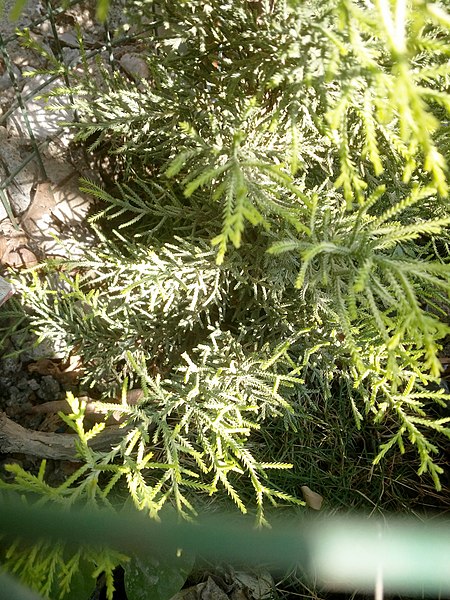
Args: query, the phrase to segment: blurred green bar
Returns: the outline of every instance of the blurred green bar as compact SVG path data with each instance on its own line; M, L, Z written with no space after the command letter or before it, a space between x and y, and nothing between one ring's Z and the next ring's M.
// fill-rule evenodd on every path
M274 520L272 528L256 529L249 518L223 515L200 519L194 523L168 518L159 523L141 513L131 512L114 513L106 510L82 509L63 510L57 506L33 507L18 497L13 501L3 496L0 502L0 532L11 539L18 536L31 543L38 539L62 540L71 545L105 545L129 554L174 553L180 548L214 560L251 564L267 564L277 568L290 568L295 564L330 589L343 590L374 590L376 579L381 577L384 589L389 592L400 592L415 595L429 594L450 595L450 524L446 521L419 522L411 519L394 519L382 520L342 517L329 517Z

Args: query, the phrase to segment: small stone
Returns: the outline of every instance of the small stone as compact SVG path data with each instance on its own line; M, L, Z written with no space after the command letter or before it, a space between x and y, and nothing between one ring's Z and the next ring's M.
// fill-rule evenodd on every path
M76 182L78 182L78 173L69 161L70 160L62 160L61 155L64 150L62 146L54 142L48 145L48 154L42 157L43 162L48 179L47 184L53 189L59 186L63 186L72 179ZM36 186L36 192L37 192L39 186Z
M6 358L1 361L0 368L4 375L11 375L16 373L20 371L20 361L18 358L14 358L10 357L11 358Z
M2 398L4 394L6 394L7 391L11 383L11 379L8 377L0 377L0 399Z
M67 47L63 47L62 49L62 53L64 61L66 65L70 65L76 62L77 62L80 57L80 53L79 50L72 48Z
M0 306L7 302L15 293L15 289L11 284L1 277L0 278ZM0 264L3 264L1 256L0 258Z
M27 379L23 378L25 379L20 379L17 383L17 388L21 390L25 390L28 389L29 385Z
M128 53L122 56L120 60L120 64L124 71L130 76L137 80L142 79L148 79L150 75L148 67L145 60L134 54Z
M49 181L38 183L33 200L29 208L22 218L21 224L23 228L44 253L48 256L56 256L68 253L69 249L76 253L76 242L68 238L64 229L69 226L72 233L79 228L78 232L86 239L88 233L83 223L89 212L91 205L91 200L79 191L76 173L70 165L62 164L57 168L56 161L48 160L45 165L48 170ZM64 240L64 246L57 240Z
M14 406L20 403L23 393L19 388L14 385L9 387L9 398L6 402L7 406Z
M64 45L74 49L79 48L79 43L77 37L74 33L68 31L58 35L59 41Z
M37 74L27 79L22 91L22 98L29 97L25 102L25 106L29 122L34 135L39 140L44 140L58 135L60 140L67 144L70 140L70 136L62 130L61 122L73 121L73 113L70 100L67 96L60 95L47 101L45 95L61 85L61 81L53 81L50 75ZM26 138L30 136L25 119L21 111L16 111L8 120L8 128ZM48 110L51 106L53 110Z
M28 379L27 385L28 383L28 386L31 390L36 391L40 388L40 384L34 378L29 380Z
M75 222L82 222L87 216L91 207L91 200L84 194L79 191L77 179L73 178L54 189L53 193L56 205L51 209L52 215L57 219L63 223L69 225Z
M36 361L42 358L64 358L66 354L66 348L56 341L45 339L38 344L36 344L36 340L31 338L25 342L19 335L13 335L12 338L16 348L20 348L23 352L21 355L23 362L29 362Z
M51 28L51 24L49 20L45 20L45 21L41 23L38 27L39 30L41 35L47 39L50 37L51 39L53 36L52 30Z
M23 413L28 413L32 409L33 405L29 400L23 401L21 409Z
M14 178L13 184L8 186L7 193L13 212L17 215L23 213L28 207L31 201L31 190L35 182L36 174L35 168L32 164L28 164L21 169ZM0 156L2 163L6 168L0 167L0 179L5 180L9 173L14 173L23 162L25 155L20 140L16 138L8 137L3 128L0 131Z
M14 268L28 268L37 264L38 260L36 256L32 251L25 247L21 247L23 248L18 248L9 252L3 256L2 261L3 264Z
M12 80L8 71L5 71L0 77L0 91L3 91L9 89L13 87L13 80ZM19 69L18 69L14 64L12 68L15 79L17 80L21 79L22 75Z
M58 382L51 376L43 376L41 382L40 387L37 391L37 396L42 400L46 401L50 401L57 400L60 394L60 387Z

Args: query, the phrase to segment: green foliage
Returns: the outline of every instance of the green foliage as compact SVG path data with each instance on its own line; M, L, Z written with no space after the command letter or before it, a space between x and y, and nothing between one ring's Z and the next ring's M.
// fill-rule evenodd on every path
M127 464L133 452L142 458L127 471L117 471L128 481L129 491L137 505L155 515L169 497L173 498L180 513L194 509L182 490L202 489L212 494L222 485L243 512L247 510L232 482L234 472L248 477L255 491L260 519L263 520L263 499L289 498L264 483L267 469L290 467L282 464L260 464L246 448L246 440L261 420L290 410L289 404L277 390L284 383L290 386L297 382L296 376L263 368L268 352L246 355L242 340L222 330L209 319L215 307L219 316L224 290L220 269L215 265L213 251L188 246L183 253L181 247L165 246L156 252L147 248L144 255L132 257L127 267L122 261L120 269L112 268L114 256L98 253L96 262L83 259L90 291L85 293L79 277L71 280L62 273L61 281L67 288L57 292L42 283L37 275L21 289L25 303L29 302L35 312L34 326L41 336L54 339L61 346L72 349L82 346L87 370L85 383L102 385L112 393L116 380L139 385L144 394L138 406L103 403L99 409L106 413L115 411L124 415L127 421L136 425L114 452L105 454L108 465L120 455L126 456ZM162 471L152 486L146 484L140 473L143 468ZM144 449L150 444L162 447L154 464ZM93 468L96 460L91 451L83 446L82 457ZM208 483L200 481L202 472L210 477ZM76 263L64 263L66 268L73 269Z
M95 579L101 572L106 574L108 600L112 600L114 590L113 581L113 569L119 564L127 561L128 557L120 553L99 547L73 550L68 542L55 544L45 540L31 546L19 539L4 550L3 566L11 572L19 574L23 582L31 588L38 591L46 598L66 598L77 590L83 593L95 587ZM95 492L95 474L87 478L85 482L72 493L70 486L86 473L86 465L82 466L63 484L55 488L48 486L44 481L46 465L44 460L37 475L33 475L16 464L7 466L7 470L15 475L15 481L11 485L0 481L1 488L32 494L39 499L37 506L42 506L49 502L60 504L67 508L76 501L82 501L87 506L96 506L100 495ZM108 502L104 500L101 505Z
M450 293L448 184L445 157L448 153L448 38L450 19L441 6L422 1L373 2L228 2L191 0L178 3L133 1L128 10L160 31L157 38L145 41L149 80L135 80L103 64L91 65L82 47L82 70L73 74L74 88L55 90L52 94L72 93L80 119L74 126L78 140L114 163L113 184L106 189L86 180L80 186L99 201L100 211L90 219L99 241L95 246L79 243L77 259L53 261L12 278L20 294L7 316L17 329L24 314L36 335L83 357L84 387L94 387L102 397L98 410L123 416L124 437L110 452L94 452L87 443L105 424L84 430L82 405L71 399L74 414L65 420L79 435L80 472L59 488L49 488L42 479L17 471L16 487L70 504L76 500L102 504L130 497L136 506L156 518L164 505L171 502L183 517L193 517L209 495L256 513L257 523L265 523L265 504L297 503L298 486L290 490L287 471L292 464L305 466L321 444L322 413L334 416L337 432L350 412L357 428L371 432L371 459L375 465L395 454L416 452L419 475L428 473L436 488L440 489L439 441L450 437L449 419L444 413L450 398L441 385L440 353L449 332ZM125 402L127 388L142 388L142 398L133 406ZM289 461L269 455L282 439ZM115 560L106 553L98 569L110 573Z

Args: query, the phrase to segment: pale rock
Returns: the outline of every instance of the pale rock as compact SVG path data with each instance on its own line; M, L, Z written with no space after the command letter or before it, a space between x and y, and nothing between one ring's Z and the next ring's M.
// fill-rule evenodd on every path
M21 247L14 250L3 256L2 261L4 265L12 267L16 269L21 268L29 268L38 264L38 261L36 256L30 249L25 247Z
M79 50L72 48L66 46L66 47L61 48L62 52L63 59L66 65L71 65L75 63L77 63L80 58L80 54Z
M66 181L69 181L69 179L77 177L77 173L71 163L67 159L57 158L59 155L60 157L64 150L65 149L55 142L51 142L47 148L48 152L41 154L42 160L47 177L50 182L56 186L61 185Z
M15 97L15 91L13 87L8 87L10 88L5 89L0 92L0 109L2 113L6 113L10 108L14 101ZM4 122L4 118L2 115L1 120L2 124ZM0 129L4 129L1 126Z
M144 59L141 58L135 54L127 53L120 58L120 64L124 71L130 76L137 80L142 79L148 79L150 75L148 67Z
M64 144L68 144L72 136L64 133L62 123L68 121L73 121L73 113L69 97L64 95L47 99L42 96L63 85L60 80L52 80L52 76L44 75L35 75L25 82L22 92L22 98L29 98L24 101L27 116L33 133L36 139L43 140L57 135ZM24 138L30 137L25 118L21 110L17 110L8 120L8 127Z
M21 215L28 207L31 201L30 194L36 180L36 170L34 165L30 162L19 171L15 176L13 180L7 187L6 193L12 208L14 215ZM4 128L0 128L0 181L4 181L19 168L28 152L23 152L23 144L16 138L12 138L8 137Z
M13 82L7 70L0 76L0 91L2 92L8 89L13 87ZM12 69L16 81L20 80L22 76L21 71L13 64Z
M7 218L8 218L8 214L3 204L0 197L0 222L1 222Z
M0 278L0 306L6 302L7 302L7 300L13 296L15 292L15 288L7 281L1 277Z
M79 49L79 42L77 36L74 32L70 31L66 31L58 34L58 38L62 46L68 47L72 49ZM85 30L83 33L83 44L85 48L89 48L96 44L95 39L88 33Z
M79 48L79 45L77 37L74 33L68 31L62 33L58 35L58 38L62 45L68 46L70 48Z
M60 256L73 257L79 255L81 251L76 242L71 239L77 231L86 242L90 234L84 224L90 208L90 200L79 192L78 185L78 178L74 174L61 180L58 184L48 181L38 184L32 204L22 220L21 225L32 239L47 256Z

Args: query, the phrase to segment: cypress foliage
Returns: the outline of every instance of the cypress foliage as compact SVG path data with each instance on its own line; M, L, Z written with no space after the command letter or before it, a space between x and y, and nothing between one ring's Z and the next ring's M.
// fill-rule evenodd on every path
M344 389L358 428L369 422L385 434L373 458L376 465L389 453L416 449L418 474L430 476L437 490L442 486L436 435L450 437L449 419L436 416L450 399L441 385L440 351L449 331L449 226L447 162L448 142L450 18L443 5L422 0L310 2L278 0L187 0L183 2L132 0L129 11L160 32L157 38L143 40L150 80L135 80L102 66L94 79L86 66L73 89L80 121L73 124L79 141L117 160L115 184L107 189L85 180L80 187L101 201L102 210L91 219L99 241L95 248L80 243L83 259L50 263L16 279L30 324L37 333L83 355L86 384L104 391L103 412L122 411L131 430L111 453L92 452L85 441L97 431L86 432L82 425L83 407L73 398L74 416L67 419L79 435L83 468L66 484L49 492L42 482L17 467L15 489L32 489L63 501L109 502L108 495L122 482L136 505L155 517L168 500L184 515L195 514L199 495L224 490L241 511L254 510L262 524L265 503L299 502L272 474L291 467L288 463L262 460L256 433L282 421L288 444L294 444L311 402L320 408L323 398ZM135 407L110 400L129 387L141 387L143 398Z

